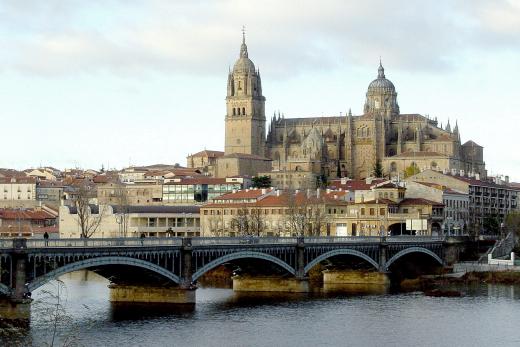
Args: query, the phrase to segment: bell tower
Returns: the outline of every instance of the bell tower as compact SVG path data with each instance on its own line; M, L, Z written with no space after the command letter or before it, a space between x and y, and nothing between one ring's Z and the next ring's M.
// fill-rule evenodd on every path
M227 93L226 102L225 135L225 154L239 153L265 156L265 98L262 94L261 78L259 70L256 70L253 62L249 59L248 54L247 46L245 42L245 31L243 28L242 33L242 41L239 58L234 65L233 70L228 73Z

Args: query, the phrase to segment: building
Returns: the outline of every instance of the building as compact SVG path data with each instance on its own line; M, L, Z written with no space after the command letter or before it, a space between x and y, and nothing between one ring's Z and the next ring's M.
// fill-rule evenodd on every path
M519 188L509 183L507 177L503 182L500 178L490 179L482 179L480 175L476 174L465 175L464 171L441 172L433 170L426 170L408 178L407 181L413 181L439 184L467 195L469 199L468 212L469 216L468 227L471 232L483 232L484 219L489 218L496 218L499 222L503 222L506 215L511 212L518 211Z
M105 184L101 184L97 185L97 193L98 203L102 205L121 205L163 205L163 185L155 181L151 181L150 183L135 183L127 184L110 182Z
M424 198L444 204L442 231L446 235L461 235L466 234L467 225L469 221L469 198L468 194L452 189L444 185L434 183L410 181L406 183L406 196L416 198Z
M0 209L0 237L33 237L42 238L46 231L50 237L57 237L58 231L57 223L58 215L58 211L44 206L42 207L28 209L24 208L4 208Z
M339 199L343 194L338 193L335 198L330 194L318 191L300 192L291 192L265 188L263 189L248 189L230 193L217 197L211 203L201 206L201 230L202 236L243 236L247 235L266 236L291 236L300 234L311 235L331 235L330 222L327 213L327 206L332 204L332 199Z
M164 184L162 187L163 204L175 204L184 205L201 204L211 200L216 197L230 192L242 189L247 188L251 185L251 180L247 178L241 177L215 178L209 177L202 177L198 178L187 178L174 180Z
M248 49L243 36L239 57L228 75L225 126L225 155L217 159L217 177L243 174L254 175L272 170L271 177L283 187L300 187L303 181L302 174L311 181L313 176L364 178L371 176L377 163L381 163L386 174L393 176L404 175L408 168L458 170L477 173L484 177L486 173L482 147L471 141L462 144L458 123L452 128L449 120L444 128L436 120L420 114L400 114L395 85L386 77L384 67L379 63L377 78L369 84L362 114L354 115L349 111L340 116L287 118L279 113L274 115L266 126L265 105L260 73L249 57ZM272 169L266 169L269 163L262 158L272 159ZM284 180L279 180L276 175L284 175ZM287 183L287 179L299 181Z
M37 205L36 196L36 189L37 179L33 177L7 177L3 178L0 178L0 207L33 207Z
M60 181L39 181L36 187L36 200L41 203L50 206L54 208L58 208L62 199L64 195L64 183Z
M378 198L373 200L351 202L341 208L337 208L332 212L334 215L334 227L336 235L341 236L371 236L394 235L438 235L440 231L443 215L443 204L424 199L405 199L393 200L386 198Z
M195 206L126 206L123 211L120 206L110 205L91 205L92 218L100 218L99 226L94 231L90 238L140 237L143 233L146 237L168 237L172 236L187 237L200 236L200 226L199 207ZM59 233L61 238L79 238L81 234L81 230L78 220L77 209L72 206L61 206L59 213ZM125 225L122 221L127 221Z
M216 172L217 162L218 158L224 157L224 152L220 151L204 150L197 153L189 155L187 158L187 168L195 168L200 170L201 172L209 174L211 176L215 176Z

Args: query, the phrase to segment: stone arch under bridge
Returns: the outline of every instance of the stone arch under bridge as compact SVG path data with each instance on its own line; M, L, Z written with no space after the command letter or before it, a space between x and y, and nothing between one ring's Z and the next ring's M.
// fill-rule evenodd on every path
M345 248L339 249L329 251L320 255L307 264L304 269L304 273L307 274L313 267L317 265L322 261L337 255L351 255L362 259L366 261L370 264L377 270L379 270L379 263L366 254L360 251L354 249Z
M397 260L401 258L406 255L413 253L421 253L426 254L433 258L435 260L441 265L444 266L445 264L443 260L434 252L426 248L420 247L410 247L402 250L398 252L394 255L385 263L384 268L385 271L388 271L390 266Z
M296 272L294 268L279 258L269 254L261 252L251 251L238 251L240 252L229 253L217 258L201 267L192 275L192 280L195 281L207 272L221 265L234 260L251 258L256 259L261 259L275 264L286 270L289 274L295 275Z
M156 274L160 275L176 284L180 284L180 277L166 269L158 265L145 260L135 258L120 256L103 256L105 257L88 258L64 265L34 279L28 284L27 289L30 293L33 291L52 280L60 276L70 272L101 266L120 265L125 265L149 270Z

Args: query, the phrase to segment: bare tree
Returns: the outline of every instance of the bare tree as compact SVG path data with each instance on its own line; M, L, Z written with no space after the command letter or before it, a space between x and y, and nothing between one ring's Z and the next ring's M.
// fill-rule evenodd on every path
M125 186L122 182L118 182L114 193L116 201L116 221L119 225L120 236L127 237L129 221L129 208L128 191Z
M206 220L208 221L210 230L211 236L220 237L225 236L225 232L224 223L221 215L212 215Z
M87 182L83 181L75 186L75 190L72 199L73 204L76 208L77 212L77 221L81 231L80 238L90 238L96 231L104 218L106 206L102 205L95 205L90 203L97 197L94 190Z
M326 206L325 201L320 195L312 196L308 189L307 193L297 193L287 192L287 207L286 220L293 234L300 236L317 236L321 235L326 224L328 217L326 211Z
M256 207L252 207L249 211L248 219L249 229L249 234L255 236L260 236L263 231L265 225L264 220L264 218L262 212L263 212L261 208L254 206Z
M248 207L244 205L238 209L236 214L231 220L231 228L237 236L245 236L250 235L250 222L248 217L249 213Z
M287 197L287 206L285 215L286 223L291 231L292 234L296 234L298 236L304 236L308 225L307 204L307 199L303 199L302 193L289 191L285 193Z

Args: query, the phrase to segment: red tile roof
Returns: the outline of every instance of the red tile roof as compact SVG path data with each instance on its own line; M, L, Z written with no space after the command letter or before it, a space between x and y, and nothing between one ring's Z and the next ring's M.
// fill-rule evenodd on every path
M38 220L55 219L56 216L46 211L42 210L33 210L25 209L27 210L7 209L0 209L0 219L7 220L19 220L17 219L26 220Z
M344 190L354 191L359 190L370 190L372 186L385 182L388 179L374 179L370 182L372 183L367 183L366 180L347 180L346 184L341 184L341 180L340 179L336 179L331 181L330 187L333 188L338 189L340 188Z
M406 198L399 203L399 205L426 205L441 206L445 206L441 203L430 200L421 198Z

